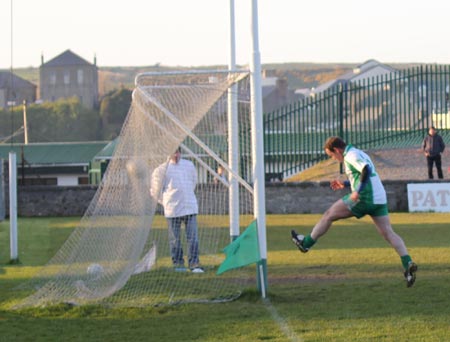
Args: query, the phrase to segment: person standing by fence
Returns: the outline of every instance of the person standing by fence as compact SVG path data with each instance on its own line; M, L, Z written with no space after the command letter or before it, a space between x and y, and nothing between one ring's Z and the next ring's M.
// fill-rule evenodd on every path
M437 132L434 126L430 126L428 134L423 141L422 148L426 157L428 170L428 178L433 180L433 164L436 164L437 174L439 179L443 179L442 164L441 155L445 148L444 142L441 136Z

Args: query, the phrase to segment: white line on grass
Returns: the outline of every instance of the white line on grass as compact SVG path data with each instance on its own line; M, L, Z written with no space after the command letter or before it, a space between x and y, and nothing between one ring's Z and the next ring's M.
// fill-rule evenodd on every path
M284 318L280 316L280 315L274 306L273 306L268 298L265 298L263 301L267 309L271 315L273 319L278 325L280 329L284 334L286 337L290 339L290 341L297 342L302 342L303 340L295 334L288 324Z

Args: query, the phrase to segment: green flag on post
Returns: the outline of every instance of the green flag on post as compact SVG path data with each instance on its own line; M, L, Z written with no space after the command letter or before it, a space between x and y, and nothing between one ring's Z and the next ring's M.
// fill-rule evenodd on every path
M260 261L260 257L258 240L257 223L255 219L238 238L222 250L226 254L226 258L221 264L216 274L219 275L227 271L254 263Z

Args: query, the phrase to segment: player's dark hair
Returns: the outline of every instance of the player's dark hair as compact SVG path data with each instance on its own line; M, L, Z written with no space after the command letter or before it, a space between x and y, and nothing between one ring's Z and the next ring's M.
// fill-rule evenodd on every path
M339 137L334 136L327 139L324 146L324 149L328 149L330 151L334 152L335 150L335 148L345 149L345 148L347 145L343 139Z

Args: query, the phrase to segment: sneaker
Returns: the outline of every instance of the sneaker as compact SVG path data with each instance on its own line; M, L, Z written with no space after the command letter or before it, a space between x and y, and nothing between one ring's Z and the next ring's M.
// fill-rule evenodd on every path
M303 244L304 236L300 234L296 234L298 233L294 230L291 231L292 240L301 252L305 253L309 251L309 248L304 247Z
M175 266L174 269L175 272L187 272L187 271L186 267L182 266Z
M191 268L191 272L194 273L203 273L205 272L203 268L201 267L193 267L195 268Z
M416 274L415 274L418 268L417 263L416 265L413 261L409 262L407 270L404 273L404 274L407 284L408 289L410 287L414 284L416 278Z

